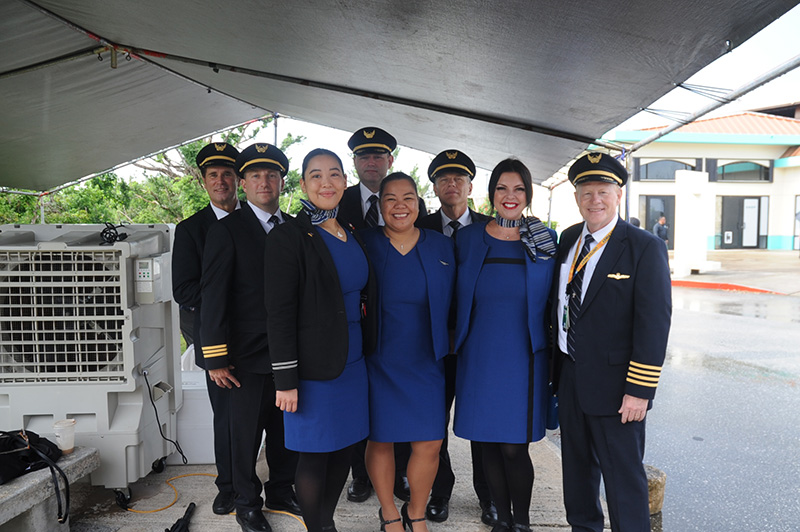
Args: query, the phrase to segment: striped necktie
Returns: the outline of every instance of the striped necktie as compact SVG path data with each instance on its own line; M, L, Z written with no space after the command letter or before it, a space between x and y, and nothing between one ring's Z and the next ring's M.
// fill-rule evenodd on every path
M567 332L567 346L569 355L574 361L575 357L575 347L574 332L579 312L581 306L583 281L586 265L575 273L567 288L567 292L569 312L569 328ZM587 234L583 245L579 255L576 261L576 265L579 265L585 256L589 253L591 244L594 240L591 234Z
M377 196L373 194L373 195L368 198L370 205L366 213L365 220L367 227L374 227L378 226L379 219L378 215Z

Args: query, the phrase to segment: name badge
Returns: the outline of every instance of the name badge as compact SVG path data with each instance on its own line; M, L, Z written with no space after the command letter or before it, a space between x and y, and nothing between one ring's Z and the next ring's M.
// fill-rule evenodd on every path
M563 331L568 331L570 325L569 322L569 309L567 304L566 303L563 307L562 328Z

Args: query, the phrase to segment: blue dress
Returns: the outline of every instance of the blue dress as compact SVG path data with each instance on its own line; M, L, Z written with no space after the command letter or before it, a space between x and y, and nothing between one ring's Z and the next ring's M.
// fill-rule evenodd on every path
M380 334L377 349L367 360L369 381L370 419L370 440L380 442L426 441L443 439L445 432L445 384L443 359L436 360L432 339L430 311L426 277L417 246L404 257L390 244L384 268L376 273L381 292ZM420 238L425 239L424 231Z
M335 264L344 298L348 324L348 355L346 365L340 376L332 380L300 380L298 386L298 410L293 413L284 412L285 444L288 449L303 452L330 452L342 449L366 438L369 432L368 391L367 371L362 350L362 338L360 320L360 296L368 278L368 262L360 246L351 234L346 242L342 242L324 230L319 230Z
M526 443L544 436L544 409L548 376L547 355L542 351L533 356L528 326L528 309L525 253L522 242L498 240L482 230L484 242L488 245L488 252L478 275L473 300L468 334L459 352L456 376L456 404L454 420L454 433L460 437L481 442ZM529 408L533 408L533 428L529 430Z

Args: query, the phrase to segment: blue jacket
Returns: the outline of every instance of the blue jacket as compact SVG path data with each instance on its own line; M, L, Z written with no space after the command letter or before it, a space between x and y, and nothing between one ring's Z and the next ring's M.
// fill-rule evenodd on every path
M469 334L471 313L474 303L474 296L478 278L489 249L483 238L488 221L472 224L458 231L456 238L458 273L456 288L457 312L455 345L457 353ZM546 348L548 343L547 318L547 303L556 262L555 257L539 256L534 263L525 253L527 299L528 303L528 328L533 352L537 352ZM548 230L555 243L556 232ZM503 308L498 308L496 312L504 312ZM520 241L520 246L525 245Z
M456 274L456 265L452 239L432 230L420 229L422 233L418 242L417 247L422 263L426 279L432 336L432 343L436 360L443 359L450 351L447 322L452 298ZM392 280L385 279L384 272L391 243L380 228L370 228L361 232L369 258L375 270L378 281L378 297L379 305L385 283ZM378 338L381 338L381 326L379 321Z

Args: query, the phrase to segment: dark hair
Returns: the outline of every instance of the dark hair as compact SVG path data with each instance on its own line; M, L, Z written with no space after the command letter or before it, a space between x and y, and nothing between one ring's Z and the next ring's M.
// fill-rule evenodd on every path
M493 209L494 204L493 200L496 187L501 175L508 172L517 173L521 178L525 188L526 202L526 206L530 205L532 198L532 178L529 170L519 159L509 158L498 163L492 171L489 182L488 189L488 197Z
M304 158L302 165L301 178L305 180L305 173L307 169L309 162L315 157L323 155L333 157L338 163L341 170L344 171L342 162L340 158L337 154L330 150L323 148L317 148L310 151Z
M383 179L380 184L379 193L379 198L382 198L386 184L395 181L399 181L403 180L407 181L412 184L415 194L417 197L419 196L416 183L414 179L410 176L402 172L395 172L390 174Z

